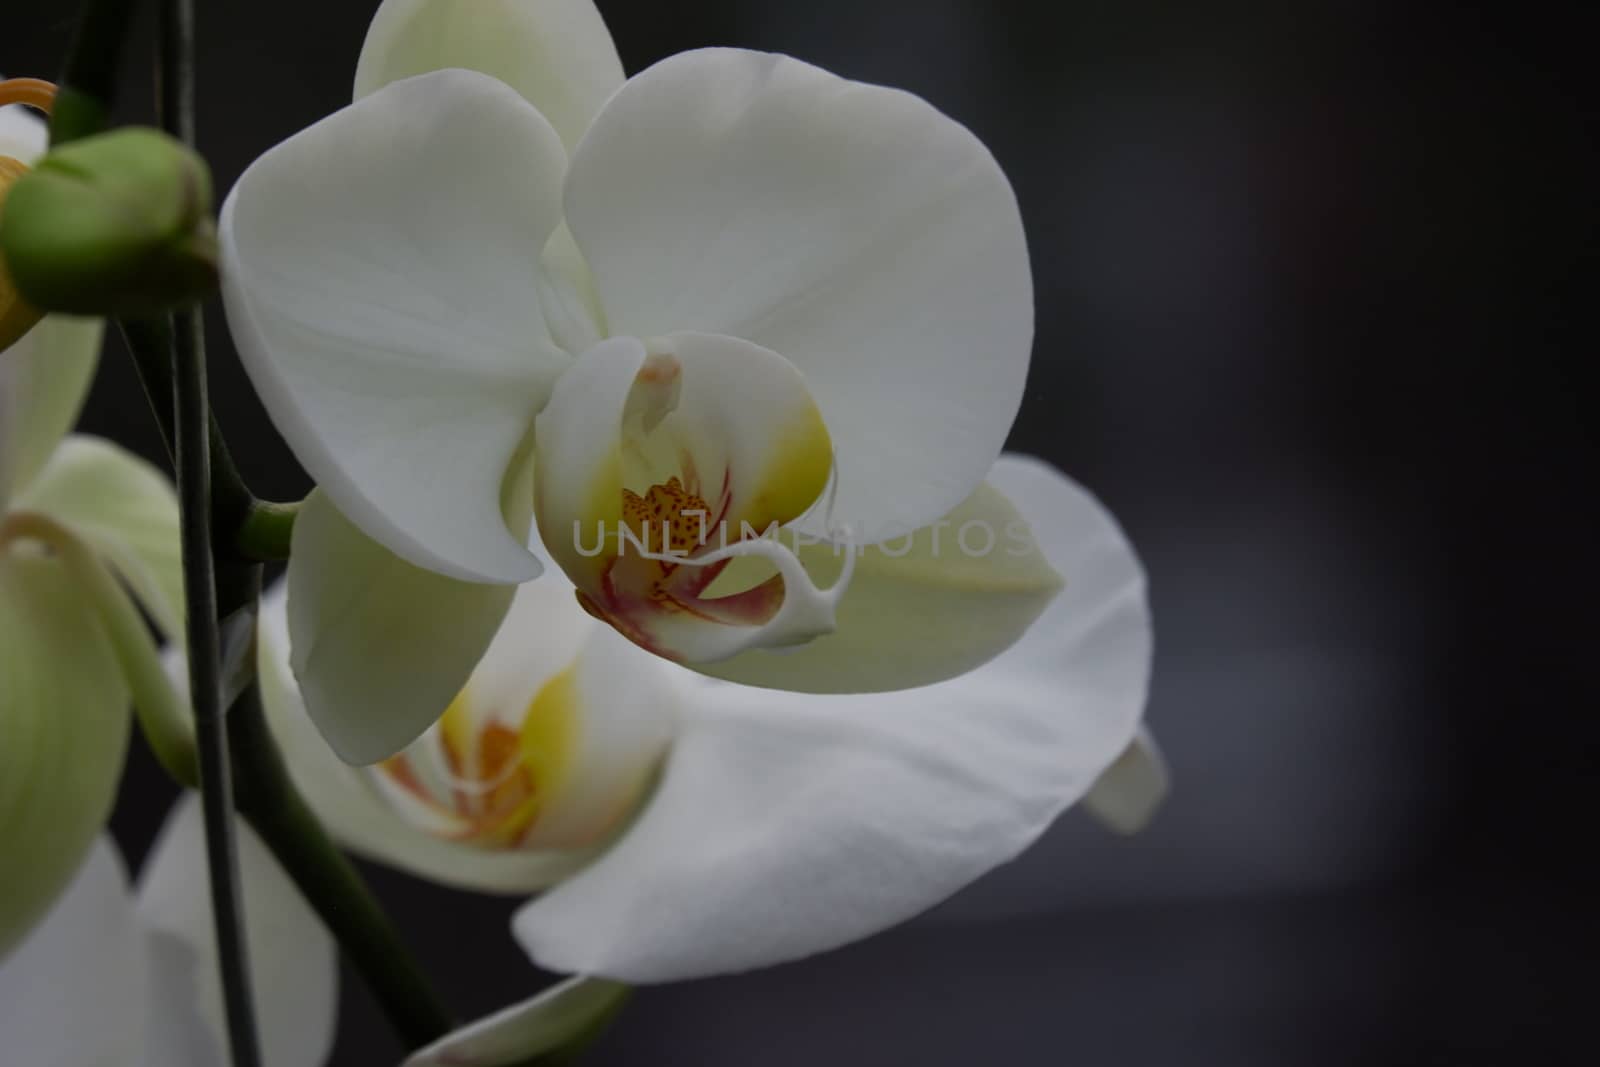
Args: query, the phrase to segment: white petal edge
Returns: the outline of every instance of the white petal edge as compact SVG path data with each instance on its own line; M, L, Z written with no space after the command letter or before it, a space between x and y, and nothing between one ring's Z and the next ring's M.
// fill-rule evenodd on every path
M517 582L536 576L540 568L502 512L502 492L537 413L569 358L551 341L535 297L541 251L560 219L559 189L566 156L548 121L504 84L479 73L449 69L397 82L316 124L266 153L246 171L224 205L220 229L228 321L250 377L280 432L313 478L364 532L417 566L466 580Z
M574 154L565 197L568 225L591 267L612 334L646 337L688 330L739 337L785 355L804 375L834 439L839 461L837 520L871 539L877 531L917 529L953 509L977 487L999 454L1022 398L1033 335L1032 282L1020 213L1011 186L991 154L971 132L909 93L852 82L788 57L731 49L708 49L675 55L633 78L607 102Z
M1085 810L1113 832L1128 835L1142 831L1154 817L1170 790L1170 775L1167 762L1148 727L1142 726L1122 754L1100 777L1083 800Z
M16 503L18 507L39 511L66 525L110 563L170 640L181 640L184 603L177 500L171 482L157 468L110 441L75 434L65 439Z
M444 68L468 68L496 77L516 90L551 122L569 150L576 145L602 104L624 83L624 70L609 32L593 0L385 0L374 16L361 51L355 81L355 96L359 99L396 80Z
M218 962L209 900L202 816L197 795L185 793L174 806L140 877L137 910L149 938L153 1007L148 1067L206 1067L226 1061ZM239 819L236 828L252 982L261 1035L264 1067L318 1067L327 1060L334 1039L338 993L335 945L310 908L251 829Z
M0 1037L7 1062L32 1067L124 1067L143 1044L147 1023L147 981L145 947L122 863L109 839L103 836L93 844L73 878L44 919L14 951L0 957Z
M414 566L358 530L319 488L308 497L294 526L288 575L291 662L311 718L334 751L349 764L371 764L399 752L436 721L461 688L493 638L515 595L515 586L467 583Z
M513 932L535 961L551 969L645 984L734 972L802 957L871 935L921 912L1028 847L1064 809L1080 798L1127 745L1143 713L1152 650L1142 568L1117 525L1089 494L1038 461L1007 457L997 464L990 480L1020 506L1067 588L1021 642L977 671L940 685L883 695L816 697L701 681L692 688L686 722L654 800L631 830L595 864L518 912Z
M530 999L468 1025L409 1057L401 1067L513 1067L574 1042L603 1025L620 1007L629 992L626 986L599 979L573 977Z

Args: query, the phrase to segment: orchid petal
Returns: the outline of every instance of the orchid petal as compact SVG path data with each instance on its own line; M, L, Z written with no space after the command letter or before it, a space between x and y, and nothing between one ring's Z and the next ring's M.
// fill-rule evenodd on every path
M1165 758L1148 728L1142 726L1120 757L1104 772L1084 798L1084 807L1108 828L1119 834L1134 834L1144 829L1162 804L1170 788L1170 776Z
M848 81L789 57L728 49L710 49L675 55L633 78L607 102L573 156L565 197L568 224L593 271L612 334L645 337L688 329L742 338L781 354L801 371L820 408L839 455L837 519L868 538L926 526L974 492L999 454L1021 400L1032 341L1032 287L1025 237L1012 188L990 153L969 131L911 94Z
M0 950L0 1028L7 1062L30 1067L126 1067L130 1049L139 1049L146 1031L148 986L145 947L122 865L109 838L95 840L69 884L28 937L8 955ZM32 862L34 856L24 855L21 864Z
M0 352L0 514L6 509L8 500L27 489L75 421L94 374L104 333L102 321L48 315L14 344Z
M1029 846L1068 805L1080 798L1127 745L1143 711L1151 646L1141 567L1113 520L1090 496L1042 463L1007 458L997 464L990 480L1018 505L1067 587L1022 641L980 669L941 685L883 695L814 697L701 680L690 694L685 723L655 798L629 832L596 863L523 909L513 921L517 937L541 967L634 982L658 982L736 971L793 959L862 938L915 915Z
M109 441L75 434L64 441L18 501L16 506L40 512L66 525L101 556L109 560L170 641L181 639L183 611L183 582L176 495L167 477L147 462Z
M567 980L526 1001L468 1025L409 1057L401 1067L514 1067L524 1065L545 1054L570 1047L601 1027L618 1010L630 991L627 986L599 979L578 977Z
M351 764L369 764L397 753L436 721L467 679L510 606L516 587L467 583L415 567L358 530L320 489L309 496L294 527L288 576L292 662L311 718L336 754Z
M501 494L524 491L507 483L536 414L569 358L549 337L535 294L541 251L560 219L559 188L565 157L557 135L538 112L504 85L480 73L449 69L397 82L303 131L257 160L243 175L224 207L221 224L225 296L230 325L251 379L297 457L344 514L369 535L417 566L466 580L517 582L537 575L539 564L524 548L524 530L508 528Z
M837 629L795 649L753 650L725 662L693 665L705 674L744 684L816 693L877 692L925 685L961 675L985 663L1019 640L1060 591L1063 581L1044 556L1016 506L992 486L985 485L936 524L903 537L860 548L855 573L839 605ZM802 547L800 557L816 584L829 587L841 572L848 547L823 544Z
M202 815L198 796L185 793L174 806L140 877L137 909L149 935L155 1020L146 1062L151 1067L205 1067L226 1062L226 1032L220 993L220 976L208 887ZM241 821L236 830L252 986L260 1027L264 1067L316 1067L326 1061L334 1041L337 1001L337 967L333 940L253 831Z
M45 913L78 869L113 805L129 733L128 690L111 646L75 576L58 556L47 556L35 542L21 538L8 541L0 527L0 735L0 854L9 857L5 876L0 879L0 957Z
M359 99L399 79L445 68L464 68L491 75L511 86L548 119L570 150L578 142L602 104L624 81L623 66L604 22L592 0L385 0L372 20L357 67L355 94Z

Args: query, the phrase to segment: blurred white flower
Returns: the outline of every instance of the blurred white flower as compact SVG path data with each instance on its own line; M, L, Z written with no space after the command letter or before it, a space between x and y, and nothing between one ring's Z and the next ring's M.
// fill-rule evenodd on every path
M963 526L1002 538L1026 503L982 487L1020 405L1032 341L1032 280L1017 203L1002 169L972 133L911 94L849 81L786 57L726 48L683 53L626 81L609 34L590 0L387 0L374 19L358 66L357 102L266 153L239 179L221 218L228 318L248 370L277 426L340 513L417 573L399 581L391 564L315 549L316 524L297 531L291 567L296 666L313 718L345 760L369 764L397 752L429 726L478 660L510 603L511 588L542 569L524 546L532 523L591 613L658 655L735 681L803 691L856 692L912 688L963 673L1011 645L1045 609L1063 581L1030 543L949 561ZM388 642L348 634L356 605L389 619ZM853 553L836 543L899 545L920 530L915 551ZM944 521L946 556L927 555ZM792 536L756 537L775 523Z
M104 835L95 841L64 892L14 952L0 960L0 1053L7 1063L69 1067L211 1067L226 1062L225 1035L198 799L186 794L176 805L144 868L138 888L132 893L114 845ZM253 833L241 824L238 839L253 985L261 1027L265 1067L317 1067L327 1061L334 1037L337 1000L337 970L333 942Z

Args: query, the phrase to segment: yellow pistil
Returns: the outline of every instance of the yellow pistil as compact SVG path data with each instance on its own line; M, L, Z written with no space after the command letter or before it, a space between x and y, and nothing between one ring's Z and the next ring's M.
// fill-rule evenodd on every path
M644 497L623 488L623 521L650 553L686 555L701 547L709 536L710 527L715 517L706 501L697 494L685 489L679 477L673 475L667 482L651 486Z

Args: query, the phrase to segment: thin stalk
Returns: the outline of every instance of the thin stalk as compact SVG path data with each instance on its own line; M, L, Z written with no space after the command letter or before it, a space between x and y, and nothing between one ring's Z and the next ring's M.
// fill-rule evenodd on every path
M219 615L212 544L209 492L209 431L201 321L197 310L175 315L175 411L178 483L185 586L189 669L212 906L231 1059L234 1067L259 1067L261 1062L245 935L232 807L231 764L224 718Z
M188 657L211 899L230 1057L233 1067L261 1067L261 1054L248 959L234 820L230 759L223 700L222 654L211 514L211 416L207 391L203 323L198 307L176 311L172 318L173 437L175 445L187 616ZM194 144L193 0L168 0L163 4L159 69L162 87L163 125L187 144Z
M255 561L270 561L287 558L287 538L298 504L278 504L258 500L240 476L213 413L210 417L209 442L214 537L222 554ZM171 401L173 386L171 357L173 326L170 318L119 320L119 327L159 427L169 457L175 457L174 419Z
M339 850L294 787L264 717L258 686L251 686L229 713L229 729L234 757L239 811L268 847L339 942L343 953L370 989L392 1027L412 1052L432 1043L454 1029L455 1022L414 958L405 950L391 921L370 893L357 870Z

